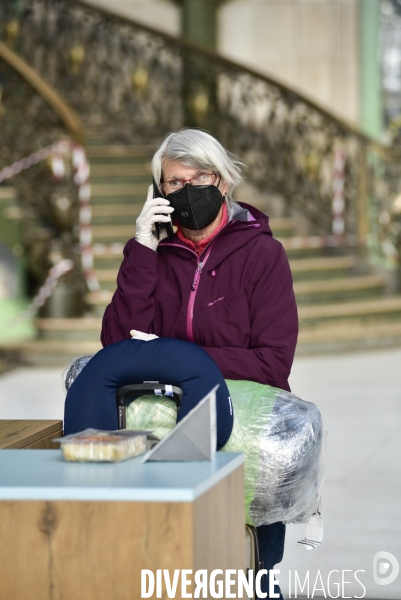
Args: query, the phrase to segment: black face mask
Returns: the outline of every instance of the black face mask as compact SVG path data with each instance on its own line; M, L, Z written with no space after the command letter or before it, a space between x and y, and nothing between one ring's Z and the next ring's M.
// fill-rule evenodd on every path
M201 186L193 186L188 183L178 191L168 194L167 198L174 209L171 218L187 229L194 230L200 230L208 226L216 219L223 202L223 197L220 191L215 185Z

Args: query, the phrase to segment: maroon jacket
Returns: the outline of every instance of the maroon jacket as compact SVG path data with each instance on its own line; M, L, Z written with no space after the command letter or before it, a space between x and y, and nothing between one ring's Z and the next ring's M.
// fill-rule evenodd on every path
M211 242L199 259L193 251L177 238L161 241L156 252L132 239L124 247L124 258L117 277L117 289L104 315L101 337L103 346L130 338L130 329L163 336L192 341L202 346L214 360L226 379L251 380L289 390L288 381L295 351L298 329L297 312L289 264L283 246L274 239L266 216L255 208L242 203L237 205L235 215Z

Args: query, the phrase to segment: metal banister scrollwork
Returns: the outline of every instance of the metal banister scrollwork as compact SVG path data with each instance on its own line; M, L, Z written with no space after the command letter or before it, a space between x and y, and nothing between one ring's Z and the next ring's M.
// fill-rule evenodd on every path
M394 263L399 255L394 234L393 203L400 193L400 155L362 134L358 128L281 82L223 58L212 50L167 35L75 0L24 0L21 10L7 13L8 22L18 21L18 33L13 42L16 49L33 68L69 102L88 128L100 128L108 140L130 143L158 140L168 132L184 126L199 126L212 132L233 152L241 156L248 165L247 179L262 192L281 196L288 214L301 215L308 220L310 235L330 236L333 232L333 178L335 157L341 152L344 157L343 215L345 235L337 235L339 245L353 237L370 248L373 256L384 264Z
M0 58L2 59L23 77L25 81L31 85L35 90L49 105L58 116L63 123L65 127L78 142L82 143L84 138L82 125L78 116L66 103L55 90L50 87L40 76L37 72L33 69L4 43L0 41Z
M70 261L77 267L63 276L63 285L78 290L75 294L83 296L86 290L84 277L80 266L81 260L78 235L76 230L79 214L79 201L76 187L72 179L73 167L70 160L66 166L66 177L62 180L56 180L48 162L39 162L13 176L12 185L16 188L23 249L24 265L28 275L26 292L33 297L46 278L49 270L62 261ZM55 111L52 105L54 99L59 100L52 90L22 60L6 47L2 47L0 59L0 87L1 91L0 114L0 170L62 138L80 130L69 125L78 125L77 120L68 120L62 111ZM49 99L49 92L54 97Z

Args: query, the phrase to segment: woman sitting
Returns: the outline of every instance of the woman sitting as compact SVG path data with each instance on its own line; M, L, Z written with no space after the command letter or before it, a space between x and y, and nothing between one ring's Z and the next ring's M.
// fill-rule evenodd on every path
M298 329L297 312L290 269L283 246L272 236L268 217L250 205L233 201L231 195L234 188L242 181L240 161L223 148L215 138L200 130L184 129L167 136L153 158L152 167L154 180L161 193L154 198L152 185L142 211L136 222L136 236L126 244L113 298L104 315L101 337L103 346L128 339L132 329L134 337L145 340L154 335L191 341L201 346L215 362L226 379L249 380L289 390L288 380L295 351ZM260 552L265 569L269 570L282 559L285 531L282 522L258 528ZM171 219L178 229L172 238L162 229L161 242L154 231L155 223L169 223ZM262 589L268 593L268 582L266 577Z

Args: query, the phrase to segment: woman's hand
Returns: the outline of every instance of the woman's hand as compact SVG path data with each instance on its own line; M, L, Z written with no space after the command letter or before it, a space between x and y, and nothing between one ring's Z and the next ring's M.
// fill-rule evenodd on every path
M131 339L133 339L145 341L149 341L155 339L157 339L159 336L153 334L149 334L142 332L134 330L130 330Z
M175 210L169 205L169 201L164 198L153 198L153 185L150 185L148 191L147 199L139 216L136 221L136 232L135 239L140 243L155 251L156 251L159 241L152 230L155 222L167 223L172 221L169 215ZM160 233L160 239L167 237L167 233L165 229L162 229Z

